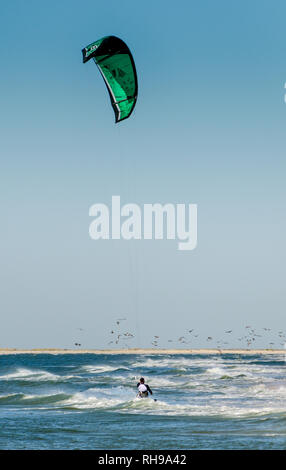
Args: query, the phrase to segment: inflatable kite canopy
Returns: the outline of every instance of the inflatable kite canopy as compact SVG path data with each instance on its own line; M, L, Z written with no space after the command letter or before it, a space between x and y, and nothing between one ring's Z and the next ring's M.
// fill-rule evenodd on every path
M137 97L138 89L137 77L135 65L132 55L127 45L121 39L114 36L107 36L90 44L82 50L83 56L83 64L92 58L96 64L104 80L108 90L112 106L115 113L115 121L116 123L128 118L131 114L135 106Z

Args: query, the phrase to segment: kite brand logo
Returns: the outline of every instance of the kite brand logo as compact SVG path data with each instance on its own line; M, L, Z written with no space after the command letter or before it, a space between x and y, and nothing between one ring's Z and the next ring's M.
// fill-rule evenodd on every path
M111 239L116 240L122 239L129 240L133 239L138 240L144 239L147 240L164 240L162 239L173 240L178 239L178 250L187 251L195 249L197 245L197 204L174 204L168 203L164 205L158 203L152 204L144 204L142 211L139 205L132 203L126 204L121 207L120 196L112 196L112 201L111 214L108 206L104 204L95 204L90 207L89 212L89 216L94 218L89 227L89 235L94 240L102 239L107 240Z
M92 52L98 48L98 45L94 44L94 45L85 48L86 56L89 56Z

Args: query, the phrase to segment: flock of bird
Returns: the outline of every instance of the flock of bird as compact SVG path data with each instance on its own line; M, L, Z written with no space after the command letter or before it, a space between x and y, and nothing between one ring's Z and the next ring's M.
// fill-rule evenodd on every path
M211 336L204 337L204 336L198 334L194 328L186 330L185 335L178 337L179 338L167 339L168 343L173 343L172 346L176 347L184 345L188 345L189 348L194 346L194 342L198 337L202 341L207 341L212 348L222 349L226 349L230 343L227 339L231 340L232 346L235 340L243 344L241 345L249 350L254 346L256 341L260 338L266 339L265 334L271 334L273 336L267 339L267 345L269 349L273 349L275 347L286 347L286 336L282 330L275 333L272 329L264 327L261 331L265 333L260 335L252 326L248 325L244 328L244 334L235 339L233 330L225 330L224 333L226 336L222 339L216 340ZM130 340L136 339L134 334L122 328L121 323L128 320L125 318L118 318L110 332L110 337L108 342L108 346L114 346L118 345L126 347L128 350ZM149 343L155 348L161 347L160 346L161 339L159 335L154 335ZM81 347L82 343L76 342L73 344L77 347ZM83 328L78 328L78 330L83 331Z

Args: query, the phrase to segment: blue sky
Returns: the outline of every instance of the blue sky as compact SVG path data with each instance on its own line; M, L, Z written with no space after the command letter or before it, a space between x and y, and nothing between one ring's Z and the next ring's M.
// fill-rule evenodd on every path
M127 317L124 327L135 333L135 339L129 346L149 346L154 335L162 336L161 345L184 334L187 329L195 328L199 336L191 345L200 347L213 345L206 338L222 339L226 329L234 329L228 346L239 346L236 340L249 324L259 331L266 326L276 331L285 329L285 122L284 83L286 79L285 41L285 1L221 1L137 2L13 1L3 4L0 23L1 76L1 249L0 290L1 332L0 347L72 347L75 341L86 347L106 347L110 339L109 333L118 317ZM110 204L112 195L120 195L123 203L196 203L198 207L198 246L193 252L178 252L177 241L94 241L89 238L89 207L96 202ZM127 42L134 55L139 81L139 94L136 108L131 118L115 126L113 113L103 81L93 63L82 64L81 48L108 34L117 35ZM267 346L271 337L263 335L256 345Z

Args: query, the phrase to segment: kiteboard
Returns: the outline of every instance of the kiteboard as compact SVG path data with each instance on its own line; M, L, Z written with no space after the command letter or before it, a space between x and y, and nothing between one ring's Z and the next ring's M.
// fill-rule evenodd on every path
M139 392L136 396L136 398L141 399L150 399L154 401L155 402L157 402L157 399L152 398L148 395L140 395Z

